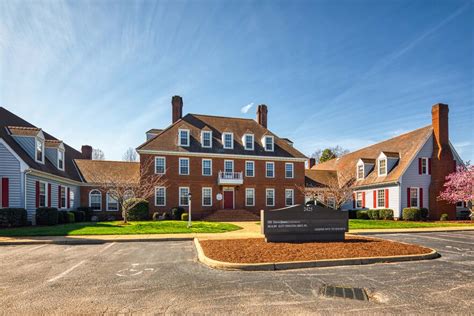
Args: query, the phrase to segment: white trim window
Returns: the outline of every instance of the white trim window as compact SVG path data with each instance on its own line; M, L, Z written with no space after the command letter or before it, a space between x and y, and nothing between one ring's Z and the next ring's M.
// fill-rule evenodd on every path
M67 187L63 186L59 186L60 190L60 200L58 202L58 208L63 209L65 209L67 207L66 203L67 201L66 197L67 191Z
M202 206L212 206L212 188L210 187L203 187L202 190Z
M266 178L274 178L275 176L275 166L274 162L267 162L265 163L266 169L266 173L265 171Z
M243 138L243 142L245 150L254 150L254 135L252 134L244 134Z
M205 176L212 176L212 159L202 159L202 175Z
M165 174L166 172L166 158L164 157L155 157L155 174Z
M212 131L201 131L201 144L203 148L212 148Z
M285 163L285 178L291 179L294 178L294 164L292 163Z
M45 182L40 181L39 184L39 207L47 207L49 198L50 198L48 195L48 188L47 190L48 184Z
M357 172L356 170L357 178L358 180L363 179L364 179L364 166L362 163L357 165Z
M162 187L155 187L155 206L166 206L166 187Z
M427 175L428 173L429 175L429 166L428 168L429 162L429 158L424 157L422 158L421 159L421 174Z
M189 158L179 158L179 175L189 175L190 173Z
M255 162L253 161L246 161L245 164L245 176L248 177L254 177L255 175Z
M410 190L410 207L419 207L420 203L419 202L419 188L415 187L411 187Z
M355 204L356 208L362 208L363 206L363 193L361 192L357 192L356 195L356 202Z
M70 205L70 206L74 208L75 206L75 194L73 189L70 189L69 193Z
M285 206L290 206L294 205L294 190L292 189L285 189Z
M65 157L65 151L61 149L58 149L57 155L58 153L57 159L57 163L58 169L64 171L65 167L64 165Z
M378 160L378 172L379 176L383 176L387 175L387 159L385 158Z
M246 188L245 193L245 206L255 206L255 189L253 188Z
M190 145L190 133L189 129L179 129L178 132L178 145L184 147L189 147Z
M265 151L272 152L274 151L274 137L272 136L264 136L263 141Z
M89 192L89 207L95 211L101 211L102 207L102 195L100 191L95 189Z
M385 190L383 189L379 190L377 190L377 207L380 208L384 208L385 206Z
M188 206L189 204L189 187L179 187L179 206Z
M266 206L275 206L275 189L271 188L270 189L266 189Z
M118 201L113 195L113 193L107 192L106 197L106 210L109 211L118 211L119 209L119 205Z
M39 138L35 138L35 161L38 162L45 164L44 163L44 154L45 156L44 149L45 147L44 140Z
M226 174L231 173L235 172L234 171L234 161L232 160L224 160L224 171Z
M223 148L226 149L232 149L234 148L234 144L233 133L229 132L226 132L222 133L222 140Z

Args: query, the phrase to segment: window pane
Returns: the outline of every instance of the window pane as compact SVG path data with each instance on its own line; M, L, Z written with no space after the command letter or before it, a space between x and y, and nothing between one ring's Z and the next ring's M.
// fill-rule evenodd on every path
M180 205L183 206L187 206L189 197L188 199L189 189L187 188L183 188L183 187L179 189L179 193Z
M247 163L246 161L246 176L249 177L253 177L254 175L254 162L252 162L248 161Z
M166 204L165 201L165 195L166 189L164 187L160 187L156 189L156 205L159 206L164 206Z
M273 151L273 138L271 137L265 137L265 149L268 151Z
M272 178L273 176L274 178L274 163L266 163L266 177Z
M234 170L234 166L233 161L229 161L227 160L225 161L224 162L224 172L228 173L232 173Z
M253 136L251 135L246 135L245 138L245 148L248 149L253 149Z
M231 134L224 134L224 147L227 148L232 148L233 146L233 135Z
M378 207L385 207L385 191L383 190L378 190L377 193L377 203Z
M288 178L293 178L293 164L291 163L286 163L285 166L285 177Z
M205 160L202 160L202 165L203 171L202 169L202 174L207 176L212 175L212 169L211 164L212 166L211 160L207 159L203 159Z
M165 158L163 157L158 157L156 158L155 159L156 169L156 173L159 174L164 174L165 172Z
M266 192L266 205L269 206L274 206L274 190L272 189L267 189Z
M189 173L189 160L187 159L181 159L179 160L180 170L180 174L184 175L188 175Z
M418 207L418 189L416 188L411 188L410 191L410 193L411 207Z
M294 204L294 191L291 189L286 189L285 192L285 204L286 206L290 206Z
M180 144L183 146L188 146L189 144L189 132L186 130L181 130L180 133Z
M246 206L254 206L254 189L246 189Z
M211 132L205 131L207 132L203 132L203 141L202 139L203 143L203 147L211 147Z
M212 206L212 189L210 188L203 188L203 192L202 190L203 196L203 206Z

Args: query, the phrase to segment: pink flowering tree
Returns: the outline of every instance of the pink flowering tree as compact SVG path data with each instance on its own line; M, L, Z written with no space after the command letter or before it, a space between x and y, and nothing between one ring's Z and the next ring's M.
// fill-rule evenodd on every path
M471 219L473 219L473 208L474 194L473 190L474 174L474 166L468 163L464 166L458 166L456 171L452 173L446 177L446 181L444 185L444 189L441 193L438 199L444 200L454 204L462 201L467 203L465 204L471 203Z

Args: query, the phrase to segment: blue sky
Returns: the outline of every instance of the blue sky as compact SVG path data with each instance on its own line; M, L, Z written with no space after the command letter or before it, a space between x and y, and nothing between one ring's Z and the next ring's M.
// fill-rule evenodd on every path
M120 160L127 147L136 147L143 142L147 129L168 127L171 120L170 96L177 94L184 98L184 112L255 118L256 105L263 103L269 106L269 128L279 136L291 138L302 152L309 155L317 148L339 145L352 150L431 123L431 105L441 102L450 104L450 137L463 159L474 161L473 113L474 109L474 5L472 1L378 1L262 1L18 1L2 0L0 6L0 104L78 149L85 143L104 150L107 159ZM241 112L248 105L247 113Z

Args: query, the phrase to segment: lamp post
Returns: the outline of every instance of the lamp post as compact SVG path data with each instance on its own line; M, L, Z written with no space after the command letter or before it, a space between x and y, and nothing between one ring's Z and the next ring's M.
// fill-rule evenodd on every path
M190 228L192 226L191 219L191 213L192 209L191 202L192 202L191 200L192 194L190 193L188 193L188 223L187 227Z

